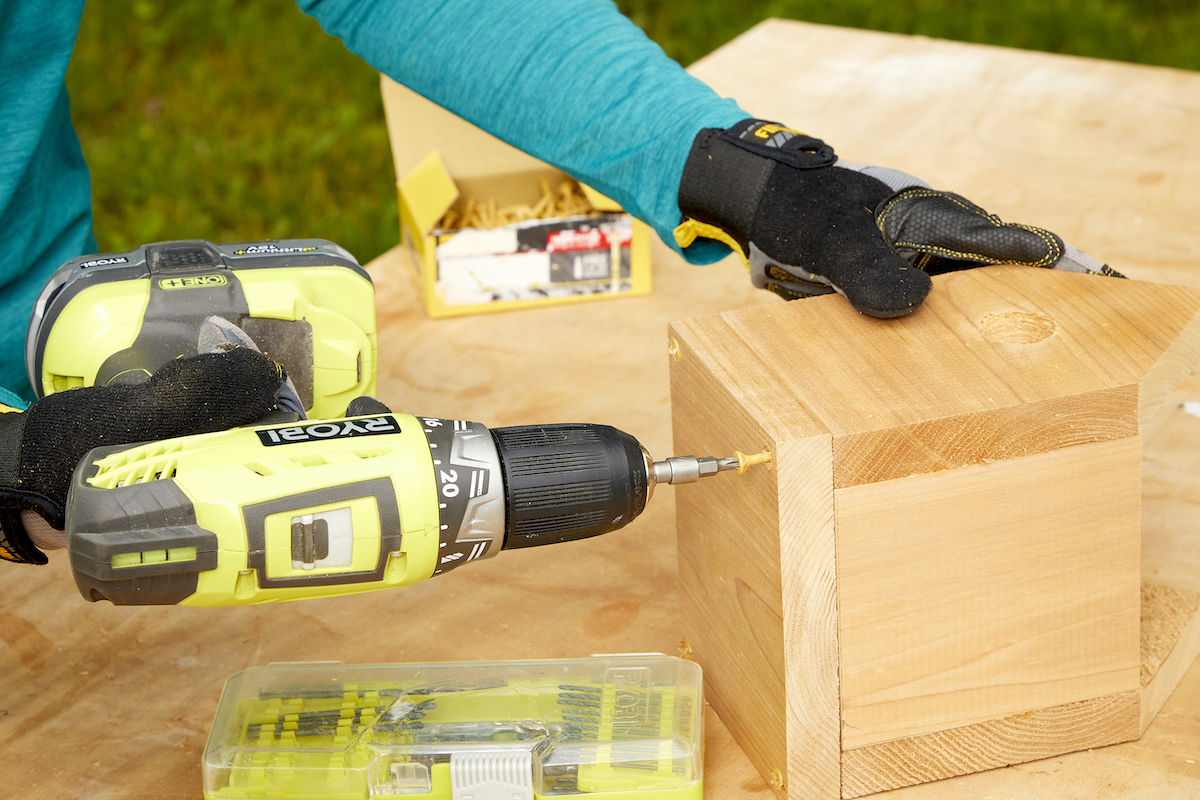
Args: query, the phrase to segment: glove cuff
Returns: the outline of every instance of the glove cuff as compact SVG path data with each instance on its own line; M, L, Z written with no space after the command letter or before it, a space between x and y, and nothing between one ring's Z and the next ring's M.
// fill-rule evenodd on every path
M677 232L677 241L689 235L684 229L690 225L700 235L719 239L727 244L731 238L740 249L744 260L748 257L750 231L770 178L779 165L800 169L811 169L831 166L836 160L833 148L819 140L778 124L756 119L747 119L728 129L703 129L697 134L690 149L681 180L678 199L685 222ZM726 237L715 237L705 231L705 226L713 226L724 232Z
M0 413L0 560L22 563L45 564L49 560L34 545L29 537L21 520L21 509L36 507L18 488L21 464L21 445L28 415L14 410Z
M744 256L748 251L749 231L764 189L777 163L738 147L721 136L725 131L714 129L702 129L694 140L684 167L679 190L679 206L685 220L692 220L721 229L734 239Z
M20 509L15 507L0 508L0 559L12 562L42 565L48 563L47 557L35 546L28 535L22 522Z

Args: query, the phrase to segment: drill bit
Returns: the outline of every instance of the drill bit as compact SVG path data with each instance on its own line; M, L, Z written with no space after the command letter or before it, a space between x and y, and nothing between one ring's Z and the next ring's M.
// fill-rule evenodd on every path
M749 467L755 464L768 462L772 459L769 450L765 448L760 454L747 455L739 451L732 457L723 458L690 456L670 457L662 461L652 462L652 476L656 483L676 484L696 482L701 478L723 471L734 470L741 474Z

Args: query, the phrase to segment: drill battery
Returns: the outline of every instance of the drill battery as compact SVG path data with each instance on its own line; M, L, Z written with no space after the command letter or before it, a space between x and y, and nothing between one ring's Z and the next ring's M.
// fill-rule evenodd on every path
M284 366L309 417L342 416L350 399L375 392L376 346L373 285L367 273L345 249L319 238L227 244L190 240L144 245L132 251L86 256L68 262L53 274L36 301L26 337L26 370L38 398L73 387L142 382L169 360L197 354L200 324L210 316L222 317L243 330L267 356Z

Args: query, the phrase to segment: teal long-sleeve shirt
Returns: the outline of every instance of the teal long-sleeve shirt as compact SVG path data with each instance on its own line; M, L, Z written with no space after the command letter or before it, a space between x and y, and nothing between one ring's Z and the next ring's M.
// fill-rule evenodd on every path
M299 7L376 69L504 140L588 183L652 226L674 248L671 232L680 220L677 190L688 148L701 127L727 127L750 115L686 73L607 0L297 0ZM0 262L0 384L31 398L23 364L23 339L34 299L51 272L67 260L95 250L88 173L71 121L64 76L83 12L83 0L0 0L0 238L7 254ZM712 261L728 252L714 242L698 242L684 254L697 264Z

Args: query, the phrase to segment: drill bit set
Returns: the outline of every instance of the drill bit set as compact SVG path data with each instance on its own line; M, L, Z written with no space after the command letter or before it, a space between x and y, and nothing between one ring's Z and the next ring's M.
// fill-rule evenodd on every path
M207 800L294 798L368 798L399 795L428 798L529 800L546 797L622 798L700 800L703 698L700 671L694 663L657 654L570 660L382 665L288 664L249 669L232 677L226 685L204 756L204 789Z

